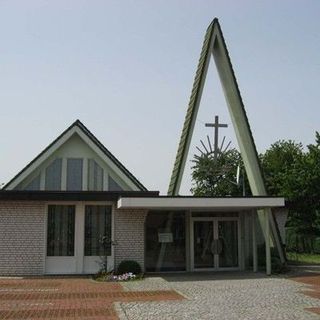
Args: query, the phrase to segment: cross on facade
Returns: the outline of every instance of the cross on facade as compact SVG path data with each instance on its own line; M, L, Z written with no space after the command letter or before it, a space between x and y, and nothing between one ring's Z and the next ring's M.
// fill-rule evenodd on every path
M213 123L205 123L205 126L208 127L214 127L214 157L216 158L218 154L219 149L218 144L218 138L219 128L225 128L229 126L226 124L219 123L219 117L217 116L215 116L215 122Z

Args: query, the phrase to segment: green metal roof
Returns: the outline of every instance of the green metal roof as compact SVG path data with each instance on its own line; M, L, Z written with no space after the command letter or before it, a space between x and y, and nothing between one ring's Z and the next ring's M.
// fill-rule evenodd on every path
M191 94L188 107L180 140L174 166L171 177L169 186L168 195L174 195L178 194L180 185L179 184L179 175L182 176L184 169L184 165L187 155L190 141L192 134L193 125L195 120L197 111L196 104L198 100L201 96L201 83L205 80L206 66L210 57L210 42L212 38L213 28L214 24L218 21L215 19L209 26L206 32L196 73Z

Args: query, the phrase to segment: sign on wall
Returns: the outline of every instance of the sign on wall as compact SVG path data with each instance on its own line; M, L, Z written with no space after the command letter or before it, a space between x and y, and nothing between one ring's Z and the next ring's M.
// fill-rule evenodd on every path
M172 233L160 233L159 231L158 236L158 241L161 243L169 243L173 242L173 237Z

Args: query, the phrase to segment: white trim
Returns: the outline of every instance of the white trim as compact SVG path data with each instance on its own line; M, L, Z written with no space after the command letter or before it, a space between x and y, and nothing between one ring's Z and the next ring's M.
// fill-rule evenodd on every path
M197 198L193 197L187 198L176 198L162 197L150 198L152 197L136 198L123 197L118 200L117 205L118 209L134 208L163 209L207 209L214 210L233 209L237 210L242 209L262 208L281 207L285 205L284 198L280 197L274 198Z
M67 158L63 157L65 158L62 158L61 173L61 185L60 187L62 191L66 191L67 189Z
M88 173L89 159L87 158L82 158L82 190L84 191L88 191Z

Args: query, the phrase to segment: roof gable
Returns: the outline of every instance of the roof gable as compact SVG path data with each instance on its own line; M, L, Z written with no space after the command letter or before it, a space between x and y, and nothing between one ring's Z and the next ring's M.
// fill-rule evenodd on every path
M147 190L119 160L98 140L80 120L77 120L61 134L50 144L35 158L25 167L11 180L2 189L10 190L16 187L42 164L57 150L61 147L76 134L102 159L106 162L109 167L120 177L124 180L127 185L133 190L139 191L139 190L143 191Z

